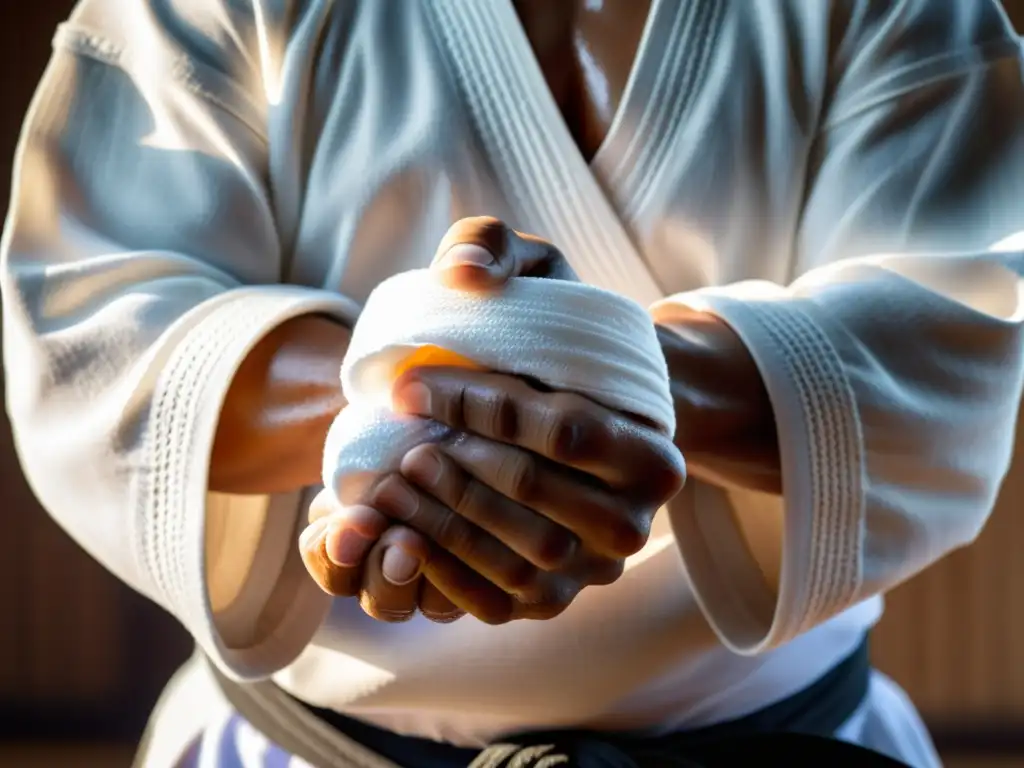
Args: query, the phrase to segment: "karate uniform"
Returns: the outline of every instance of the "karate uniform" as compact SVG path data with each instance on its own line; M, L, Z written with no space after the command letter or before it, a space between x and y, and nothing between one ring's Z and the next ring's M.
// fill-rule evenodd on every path
M63 27L22 133L3 254L3 325L8 405L24 470L44 506L78 543L118 577L174 614L223 672L239 680L271 679L300 700L403 733L475 747L509 731L548 728L687 730L741 716L804 688L850 653L881 615L882 593L978 535L1009 464L1024 373L1024 280L1024 126L1021 46L995 0L655 0L621 104L597 156L585 163L562 120L509 0L280 0L83 0ZM750 347L776 410L785 494L719 490L694 480L658 517L649 543L615 585L587 589L559 619L491 627L468 617L452 625L377 623L350 600L330 600L306 574L296 545L312 490L259 498L207 493L208 464L220 406L237 365L269 330L294 316L318 312L352 325L372 288L392 274L425 266L452 221L484 213L554 241L585 280L649 304L665 300L718 312ZM892 682L877 674L861 707L839 734L926 768L938 762L914 710ZM186 744L230 715L201 666L192 665L169 688L150 739L150 766L170 765Z

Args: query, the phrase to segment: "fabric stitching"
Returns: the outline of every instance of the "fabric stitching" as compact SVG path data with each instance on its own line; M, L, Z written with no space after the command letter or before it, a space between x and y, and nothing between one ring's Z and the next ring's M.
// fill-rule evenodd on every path
M810 580L812 587L808 602L794 629L799 633L816 624L824 614L846 606L855 595L859 584L859 549L846 533L860 525L859 505L851 498L839 468L859 465L849 447L857 442L852 416L837 421L830 404L850 399L835 374L819 361L835 357L834 350L804 313L795 307L793 313L766 311L757 315L782 356L794 381L808 425L811 445L820 448L810 453L811 499L812 551Z

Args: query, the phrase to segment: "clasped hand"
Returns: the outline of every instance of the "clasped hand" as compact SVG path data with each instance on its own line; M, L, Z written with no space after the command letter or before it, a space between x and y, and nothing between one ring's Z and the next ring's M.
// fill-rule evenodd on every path
M333 596L358 596L363 609L374 618L391 622L409 619L418 610L434 621L449 622L468 612L484 622L498 624L521 618L546 619L561 614L585 586L612 583L623 573L624 560L644 547L655 511L680 490L684 479L683 463L670 437L637 417L609 410L578 394L551 391L517 377L463 369L426 367L407 372L393 387L394 409L436 420L450 428L442 441L415 447L404 456L398 472L380 475L357 504L341 508L327 490L314 501L300 546L308 571L323 589ZM494 219L464 219L449 231L432 266L451 287L463 290L498 290L508 278L523 275L576 279L564 258L550 243L516 233Z

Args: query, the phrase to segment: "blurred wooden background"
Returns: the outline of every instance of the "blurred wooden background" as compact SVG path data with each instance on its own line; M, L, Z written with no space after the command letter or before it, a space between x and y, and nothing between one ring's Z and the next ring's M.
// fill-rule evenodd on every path
M929 720L952 740L1008 739L1020 736L1020 747L1024 752L1024 560L1021 556L1024 534L1024 424L1018 426L1018 455L1003 492L1000 505L980 539L890 594L886 614L873 636L873 648L878 666L903 684Z
M0 416L0 594L8 611L0 637L0 741L12 738L130 739L135 736L163 682L190 646L173 622L117 582L86 556L39 510L16 465L7 422ZM1024 743L1024 557L1024 430L1020 430L1020 456L1006 486L999 509L979 541L893 593L886 616L873 639L878 664L905 686L941 734L960 739L974 737L984 742L1017 734ZM23 114L48 53L50 35L72 4L67 0L34 0L10 5L0 29L0 185L0 208L5 210L11 151ZM1010 13L1024 22L1024 0L1005 0Z

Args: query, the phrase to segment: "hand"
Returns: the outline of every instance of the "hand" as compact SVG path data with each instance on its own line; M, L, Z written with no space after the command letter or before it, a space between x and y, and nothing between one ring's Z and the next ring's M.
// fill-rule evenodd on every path
M333 515L331 527L310 528L313 539L303 547L311 571L326 590L335 595L360 595L364 610L385 622L408 619L418 605L426 617L449 622L465 610L487 623L503 623L516 618L552 618L564 610L584 586L611 583L622 573L625 558L643 548L655 511L682 487L683 471L679 454L667 436L578 395L541 391L514 377L456 369L426 368L410 371L395 387L397 407L452 426L451 438L442 444L418 446L405 456L399 474L382 477L365 498L366 504L335 511L331 494L321 494L311 516L318 519ZM344 540L360 533L365 544L351 549ZM369 547L363 571L356 567ZM388 528L388 518L401 524Z
M390 525L390 521L373 507L362 504L340 507L329 489L324 489L314 499L309 512L309 524L300 539L300 551L308 571L324 591L336 597L359 597L362 608L369 615L379 620L392 623L410 620L418 607L425 617L440 624L455 621L465 613L422 576L423 566L431 556L431 543L419 533L400 525Z
M432 583L453 602L486 622L500 623L517 618L550 618L562 612L585 586L611 583L622 574L625 559L645 545L655 511L680 490L684 477L682 461L669 436L575 394L542 391L515 377L460 369L424 368L408 372L394 387L397 408L452 426L454 438L441 444L419 446L405 455L400 476L385 479L372 503L385 514L426 535L449 558L429 559L425 570ZM466 587L466 567L485 579Z
M411 529L393 524L373 507L363 504L344 509L337 507L330 492L322 492L310 508L309 527L304 533L300 545L308 570L320 586L333 596L360 596L364 611L384 621L400 621L411 617L418 605L424 615L436 621L452 621L463 613L420 574L428 557L433 559L433 571L444 570L450 581L458 576L462 591L475 590L481 579L439 550L431 554L429 541ZM576 277L561 252L541 239L516 233L494 218L482 217L458 221L442 240L432 266L449 286L463 290L497 290L510 278L524 275L574 281Z
M417 609L435 621L452 621L464 611L495 625L519 618L547 619L559 615L585 586L612 583L622 574L625 558L644 547L655 511L680 489L684 477L680 455L666 435L578 395L542 391L515 377L457 369L425 368L408 372L395 387L396 407L452 426L451 438L440 444L422 445L406 454L399 473L380 477L357 506L335 509L332 494L322 492L310 513L314 522L303 537L302 550L310 571L331 595L359 595L365 612L383 621L404 621Z
M676 446L686 455L689 474L710 484L776 494L782 493L782 475L774 411L757 364L747 347L729 325L715 315L669 302L657 305L654 314L670 374L677 415ZM494 219L466 219L451 228L438 253L444 253L449 244L459 246L451 250L451 257L472 257L487 261L491 252L501 251L510 256L491 263L487 269L451 265L442 273L449 285L467 290L479 290L500 285L512 275L530 275L572 280L578 279L558 250L537 237L518 235ZM506 247L507 241L520 238L515 247Z
M686 453L693 475L716 485L747 487L764 492L780 493L781 485L774 414L758 369L745 345L725 323L710 314L667 305L655 317L672 378L679 430L674 443ZM526 603L494 589L496 585L410 527L391 525L384 515L368 505L340 511L331 507L329 494L322 494L311 513L311 521L332 514L332 525L312 526L303 549L310 572L327 592L338 595L361 594L363 608L386 622L411 618L417 606L434 621L452 621L462 614L459 604L485 620L497 622L524 615L555 615L567 602L563 599L547 606ZM449 285L467 290L497 290L510 276L527 275L576 279L559 251L540 239L518 235L494 219L473 219L457 223L444 240L433 265ZM418 448L402 467L407 476L381 486L385 491L395 483L408 484L422 497L422 487L417 481L416 454L440 451L451 476L471 469L458 464L459 451L468 451L471 459L489 451L474 452L482 435L461 437L455 430L447 446ZM433 510L433 517L420 513L421 529L429 532L441 522L440 538L453 535L445 527L458 500L438 511L435 497L428 496L418 513ZM555 577L566 579L569 599L587 581L586 574L555 568ZM469 520L454 523L458 529L488 534L486 527ZM590 560L591 578L610 578L615 566L602 576L600 561ZM453 377L456 391L469 374L464 371L430 372ZM486 384L473 391L486 404L502 387L489 391ZM347 534L362 531L356 550L342 543ZM365 572L360 558L341 556L356 551L370 554ZM418 576L405 584L402 572L428 573L429 581ZM550 588L551 577L545 569L540 587ZM551 393L532 392L528 399L533 402ZM476 484L488 485L482 473L471 477ZM468 411L472 401L465 400L461 407ZM537 575L525 569L525 580ZM460 596L454 603L444 595ZM489 548L495 543L483 536ZM500 534L493 539L504 545Z

